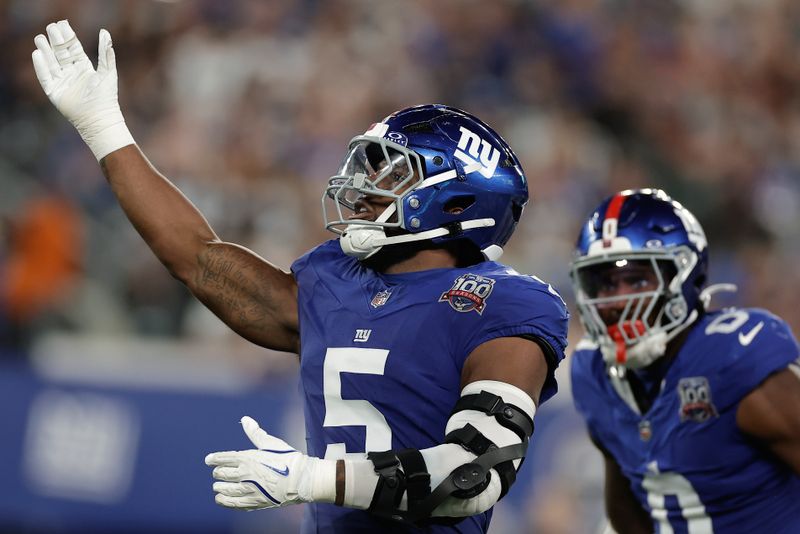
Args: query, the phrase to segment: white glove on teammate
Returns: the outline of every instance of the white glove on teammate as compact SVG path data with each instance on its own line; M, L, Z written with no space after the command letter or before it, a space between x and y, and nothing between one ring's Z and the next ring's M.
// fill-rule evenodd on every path
M258 450L232 451L212 453L205 457L205 464L215 467L211 475L218 481L213 484L213 489L216 493L215 500L218 504L231 508L249 510L278 507L306 502L334 502L336 490L336 461L310 457L296 450L280 439L265 432L253 418L245 416L241 420L245 433Z
M99 32L98 65L96 71L66 19L49 25L46 29L48 37L40 34L33 39L37 49L32 54L34 68L38 79L45 93L58 110L74 125L98 161L112 151L135 143L123 118L118 102L117 75L114 52L109 32L104 29Z

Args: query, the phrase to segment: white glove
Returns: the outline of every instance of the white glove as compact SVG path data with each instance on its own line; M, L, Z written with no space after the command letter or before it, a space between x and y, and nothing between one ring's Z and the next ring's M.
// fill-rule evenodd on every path
M213 484L217 504L231 508L249 510L278 507L306 502L334 502L336 490L336 461L310 457L296 450L280 439L265 432L253 418L245 416L241 420L245 433L258 450L232 451L212 453L205 457L205 464L215 467L211 475L218 481Z
M40 33L33 39L37 49L32 54L33 65L38 79L45 93L58 110L73 124L98 160L115 150L135 143L123 118L118 102L117 75L114 52L109 32L104 29L99 32L98 66L96 71L66 19L49 25L46 29L49 39Z

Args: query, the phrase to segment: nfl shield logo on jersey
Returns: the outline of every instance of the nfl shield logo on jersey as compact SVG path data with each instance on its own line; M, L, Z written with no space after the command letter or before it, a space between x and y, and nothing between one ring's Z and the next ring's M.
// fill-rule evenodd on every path
M681 400L680 415L681 422L688 420L696 422L702 422L706 421L712 417L718 416L717 410L712 403L710 387L708 381L705 377L688 377L680 380L677 388Z
M475 274L468 273L457 278L450 290L443 293L439 299L439 302L448 302L455 311L462 312L468 312L474 310L479 314L481 314L492 291L495 280Z
M382 290L377 293L372 299L370 303L373 308L377 308L384 305L388 300L391 295L391 291L387 290Z
M650 422L647 420L640 421L638 426L640 439L645 442L650 440L652 436L652 428Z

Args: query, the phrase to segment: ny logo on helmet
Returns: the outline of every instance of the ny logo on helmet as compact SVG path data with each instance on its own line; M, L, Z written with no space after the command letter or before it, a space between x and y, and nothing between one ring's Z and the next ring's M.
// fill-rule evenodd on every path
M479 136L462 126L460 128L461 136L458 143L458 148L453 155L464 163L464 172L469 174L478 170L487 180L493 176L500 158L500 151L489 144L486 140L482 140Z
M693 214L681 206L676 201L675 213L682 221L686 230L688 239L693 243L698 250L702 252L707 247L707 240L704 232L699 222Z

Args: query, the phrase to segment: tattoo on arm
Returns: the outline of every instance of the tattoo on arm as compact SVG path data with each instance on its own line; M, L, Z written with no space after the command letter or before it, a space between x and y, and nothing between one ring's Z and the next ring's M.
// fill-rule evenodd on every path
M154 169L134 145L116 151L101 160L100 165L129 220L156 255L174 277L186 284L194 295L233 330L245 338L262 346L278 350L296 352L299 346L296 283L293 277L244 247L221 241L195 206L171 183Z
M239 251L219 248L208 248L197 258L201 266L196 284L217 311L224 314L242 327L248 328L260 325L267 318L268 310L264 305L270 301L271 296L268 284L259 284L253 278L248 265L243 260Z
M208 245L197 257L197 268L189 286L196 297L238 334L259 345L276 350L299 353L299 329L297 315L296 284L292 275L277 268L247 249L231 243L217 243Z

